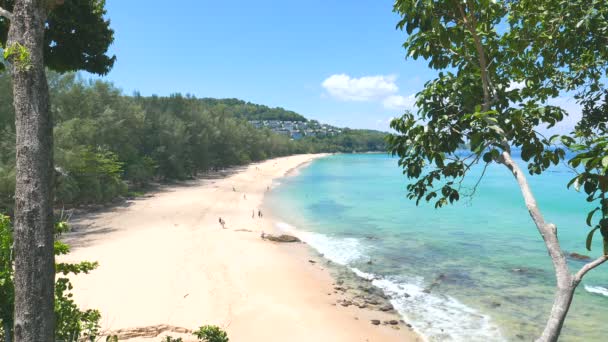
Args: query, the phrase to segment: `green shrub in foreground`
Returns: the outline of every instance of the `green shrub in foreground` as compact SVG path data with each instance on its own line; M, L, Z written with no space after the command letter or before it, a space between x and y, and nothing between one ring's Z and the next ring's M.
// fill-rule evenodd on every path
M206 325L201 327L193 333L201 342L228 342L229 340L227 335L225 331L216 326Z

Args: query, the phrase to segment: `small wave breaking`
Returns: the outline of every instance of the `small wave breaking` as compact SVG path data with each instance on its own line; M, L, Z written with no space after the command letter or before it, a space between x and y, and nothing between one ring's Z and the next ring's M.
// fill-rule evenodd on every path
M595 286L585 285L584 287L586 291L590 293L602 295L608 297L608 288L603 287L599 286Z
M351 265L355 262L369 258L366 253L369 248L355 238L336 238L318 233L301 231L285 222L279 222L276 227L286 232L297 236L327 258L333 262L347 267L359 277L371 281L371 284L381 289L389 297L392 304L403 318L413 325L416 331L430 341L504 341L499 329L492 321L491 318L464 304L452 297L433 293L424 292L424 279L420 277L409 278L393 276L385 277L363 271Z
M300 231L288 224L280 221L276 226L281 230L297 236L320 253L324 254L324 257L338 264L345 266L358 260L365 255L363 246L361 244L356 238L342 238L344 239L332 238L322 234L311 232L306 232Z

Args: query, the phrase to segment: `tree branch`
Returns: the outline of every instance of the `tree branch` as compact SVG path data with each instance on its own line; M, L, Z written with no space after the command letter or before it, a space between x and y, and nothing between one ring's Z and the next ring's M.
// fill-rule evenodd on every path
M4 17L10 20L12 20L12 13L6 10L1 7L0 8L0 17Z
M498 162L506 166L512 173L516 179L521 190L528 211L544 241L548 252L552 260L556 274L557 282L559 288L569 286L572 281L572 275L570 274L566 259L561 249L557 235L557 229L555 225L546 222L538 207L534 196L530 188L525 175L517 163L513 160L509 151L503 151Z
M483 49L482 43L477 33L477 22L474 13L470 17L466 14L464 9L459 2L458 7L460 12L462 16L463 21L466 27L472 35L474 42L478 55L481 76L483 93L484 101L482 107L482 111L489 111L491 106L489 78L487 72L487 63L485 53ZM469 8L469 12L473 10Z
M595 268L608 260L608 255L603 255L595 260L584 265L574 276L573 282L574 280L575 284L579 283L587 272Z

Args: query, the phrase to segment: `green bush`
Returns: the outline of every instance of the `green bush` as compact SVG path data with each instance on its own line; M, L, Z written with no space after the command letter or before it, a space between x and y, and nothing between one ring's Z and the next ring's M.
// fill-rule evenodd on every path
M229 340L227 335L225 331L216 326L206 325L201 327L193 333L201 342L228 342Z
M161 342L183 342L183 339L181 338L175 338L171 336L166 336L164 340Z

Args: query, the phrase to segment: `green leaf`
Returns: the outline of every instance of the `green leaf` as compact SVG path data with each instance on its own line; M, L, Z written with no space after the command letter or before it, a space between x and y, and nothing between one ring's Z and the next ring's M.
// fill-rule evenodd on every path
M600 208L598 207L596 208L590 212L589 213L587 217L586 222L588 226L591 226L591 221L593 216Z
M593 235L594 235L595 231L599 229L599 226L597 226L588 233L586 241L586 247L588 251L591 251L591 247ZM606 244L604 242L604 249L606 248ZM605 239L604 241L606 241Z

